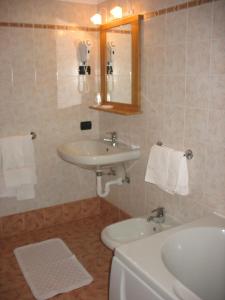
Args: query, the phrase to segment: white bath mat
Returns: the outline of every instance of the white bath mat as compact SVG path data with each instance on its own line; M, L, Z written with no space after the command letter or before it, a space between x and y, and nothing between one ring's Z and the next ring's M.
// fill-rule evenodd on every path
M75 256L61 239L55 238L57 239L51 239L41 242L19 247L14 250L14 253L24 276L35 298L39 300L47 299L60 293L67 292L80 287L90 284L93 280L91 276L80 263Z

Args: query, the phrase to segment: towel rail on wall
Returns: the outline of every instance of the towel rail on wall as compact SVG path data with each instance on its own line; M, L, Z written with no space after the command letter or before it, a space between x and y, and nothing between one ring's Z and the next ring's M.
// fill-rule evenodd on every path
M189 160L191 160L192 159L194 155L193 156L193 151L191 149L187 149L184 153L184 156ZM158 146L162 146L164 144L160 141L158 141L157 144Z

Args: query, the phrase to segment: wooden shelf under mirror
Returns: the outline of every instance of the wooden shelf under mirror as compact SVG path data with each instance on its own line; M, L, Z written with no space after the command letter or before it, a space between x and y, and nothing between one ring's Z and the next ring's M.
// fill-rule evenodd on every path
M92 105L90 108L107 112L129 115L141 113L140 94L140 22L143 17L141 14L120 19L118 19L100 26L100 52L101 74L101 105Z
M140 114L143 113L139 110L126 107L124 108L118 105L117 105L114 107L111 106L113 105L109 105L105 104L107 105L95 105L88 107L95 110L106 112L113 113L114 113L122 115L131 115Z

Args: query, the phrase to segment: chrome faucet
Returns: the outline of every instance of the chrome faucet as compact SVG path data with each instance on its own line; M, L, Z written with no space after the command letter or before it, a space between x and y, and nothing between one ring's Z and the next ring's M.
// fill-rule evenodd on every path
M110 132L111 136L111 138L104 138L104 141L109 142L111 143L113 147L116 147L117 143L117 134L114 130L113 132Z
M163 207L159 207L157 208L153 210L152 209L152 213L147 219L148 222L152 221L156 223L164 223L165 221L165 208Z

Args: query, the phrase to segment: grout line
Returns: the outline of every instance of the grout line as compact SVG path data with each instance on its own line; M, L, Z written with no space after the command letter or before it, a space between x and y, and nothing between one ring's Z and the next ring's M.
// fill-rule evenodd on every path
M183 149L185 149L185 143L186 125L186 119L188 107L187 102L187 79L188 73L187 73L188 55L188 40L189 22L189 13L187 10L186 17L186 22L185 39L185 68L184 87L185 91L184 96L184 120L183 137Z
M212 91L213 85L212 66L212 60L213 44L212 39L213 41L214 22L214 3L212 3L211 12L211 18L210 35L209 40L210 38L209 53L209 62L208 79L210 82L210 86L209 97L207 103L207 128L206 132L207 136L205 141L206 145L204 149L204 166L206 169L206 163L208 160L207 155L208 157L207 149L207 145L209 142L209 125L210 107L210 102L212 102ZM203 197L204 199L207 194L204 188L202 192ZM204 177L203 180L203 184L205 187L206 183L206 177Z

